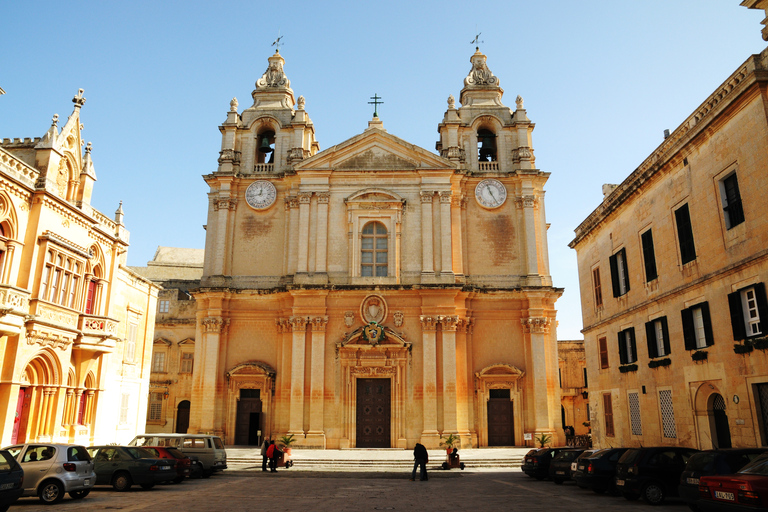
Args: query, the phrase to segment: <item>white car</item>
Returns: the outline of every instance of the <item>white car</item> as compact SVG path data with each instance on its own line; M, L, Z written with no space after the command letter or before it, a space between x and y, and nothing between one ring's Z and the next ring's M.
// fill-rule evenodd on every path
M94 470L94 464L85 447L77 445L73 445L49 443L31 443L11 446L6 448L21 466L24 471L23 488L23 496L38 496L41 501L47 504L57 503L63 499L65 493L69 493L72 499L81 499L87 496L95 483L96 477Z

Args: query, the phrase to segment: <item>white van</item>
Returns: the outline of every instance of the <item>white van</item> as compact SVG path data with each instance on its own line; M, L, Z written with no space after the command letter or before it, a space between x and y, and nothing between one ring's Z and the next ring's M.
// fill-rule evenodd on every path
M215 472L227 469L227 457L223 442L219 436L200 434L179 434L155 433L138 435L128 444L132 446L149 446L172 447L176 448L188 456L193 456L197 457L203 477L208 478Z

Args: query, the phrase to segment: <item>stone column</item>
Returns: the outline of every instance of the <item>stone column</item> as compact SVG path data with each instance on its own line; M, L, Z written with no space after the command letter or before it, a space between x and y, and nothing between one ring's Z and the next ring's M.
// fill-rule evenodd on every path
M230 197L229 183L226 183L226 190L219 191L219 195L213 198L213 208L216 213L215 219L216 223L215 239L213 260L214 264L213 275L224 275L227 271L227 264L228 260L227 255L228 228L229 212L235 210L236 200Z
M437 366L436 343L436 329L438 320L437 316L421 316L423 361L423 386L422 395L423 417L423 430L420 441L428 448L437 448L439 444L439 434L437 428Z
M434 192L430 191L421 191L420 195L421 199L422 247L422 278L426 276L434 277L433 253L432 203Z
M317 213L317 241L316 246L315 273L326 273L328 238L328 207L330 195L328 192L317 193L318 204Z
M298 264L297 273L302 273L306 274L308 270L309 232L311 192L303 192L298 194L299 198L299 219L298 254Z
M456 333L459 320L458 316L442 316L440 319L442 330L442 367L443 387L442 391L443 401L443 431L447 433L457 433L457 372Z
M2 284L8 284L11 278L15 245L9 242L6 245L6 252L5 256L3 260L2 279Z
M207 432L212 432L216 429L215 420L215 407L217 400L218 378L218 369L221 340L229 324L229 320L218 316L210 316L202 319L202 342L195 354L195 385L193 389L192 403L197 405L200 412L198 427L200 433Z
M277 329L279 334L278 363L275 386L275 397L273 410L264 412L271 413L270 424L265 423L266 435L272 435L277 432L284 432L288 430L288 424L290 413L290 391L291 367L292 326L288 318L277 318L276 323Z
M311 348L310 391L310 406L309 429L306 440L307 445L318 448L325 448L324 419L324 377L325 355L325 331L328 320L328 316L312 317L311 322L312 331Z
M529 365L530 371L526 372L528 381L526 389L530 396L527 400L526 410L533 411L534 425L526 425L526 430L533 428L536 433L546 433L554 436L554 421L550 414L549 389L547 374L547 358L548 338L551 319L544 317L530 317L521 319L523 331L528 339L529 355Z
M74 400L75 400L73 405L74 415L72 421L72 425L77 425L80 413L82 395L85 390L80 388L75 390ZM86 418L84 417L83 423L86 423Z
M439 193L440 199L440 228L441 250L441 277L446 276L453 282L452 243L452 230L451 205L452 191L442 191Z
M289 434L304 437L304 389L305 359L306 327L308 319L306 317L294 316L289 319L292 326L291 372L290 398L289 415Z

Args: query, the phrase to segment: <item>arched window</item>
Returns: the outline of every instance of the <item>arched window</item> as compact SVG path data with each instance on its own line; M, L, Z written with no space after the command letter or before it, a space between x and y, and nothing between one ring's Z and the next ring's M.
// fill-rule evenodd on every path
M272 131L265 131L258 134L257 138L256 159L256 163L274 163L275 153L275 133Z
M487 129L481 129L477 131L478 149L478 157L480 162L488 162L497 161L496 142L495 143L496 135Z
M361 276L366 277L386 277L388 274L388 240L386 227L381 222L370 222L364 226L362 233L361 248Z

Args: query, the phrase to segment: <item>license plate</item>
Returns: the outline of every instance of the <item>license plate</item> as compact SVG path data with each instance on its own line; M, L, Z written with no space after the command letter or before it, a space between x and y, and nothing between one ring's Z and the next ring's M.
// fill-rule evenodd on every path
M625 482L624 480L616 480L616 485L619 486L624 486Z
M572 463L571 466L571 471L575 471L577 466L576 463Z
M690 478L690 477L686 479L686 481L687 483L693 485L699 485L699 479L697 478Z
M730 492L716 491L714 492L715 498L723 500L731 501L735 501L735 498L734 493Z
M13 483L8 483L0 485L0 490L3 490L12 489L14 485Z
M578 468L579 471L583 471L585 466L581 465L579 465Z
M563 475L566 473L563 471L556 471L556 474L559 475Z
M84 485L86 486L90 485L90 481L89 479L85 479L84 481Z
M163 470L169 470L170 468L170 466L161 466L160 469Z

